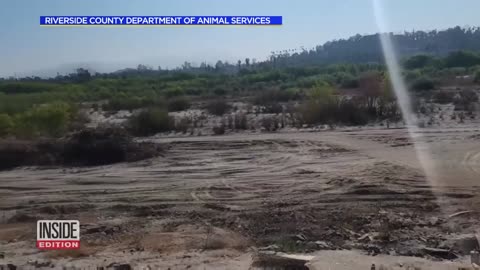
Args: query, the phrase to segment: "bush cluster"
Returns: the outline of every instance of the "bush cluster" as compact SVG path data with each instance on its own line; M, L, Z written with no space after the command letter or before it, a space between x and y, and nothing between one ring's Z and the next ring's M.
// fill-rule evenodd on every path
M133 135L138 136L149 136L160 132L171 131L174 127L173 119L169 116L167 111L163 109L159 108L150 108L133 115L127 122L127 128Z
M22 113L17 113L12 116L7 114L0 114L0 137L13 136L24 138L39 136L58 137L63 135L68 129L72 119L76 116L77 112L75 108L65 103L58 102L58 103L45 104L36 106Z
M231 106L223 99L217 99L212 101L211 101L206 104L205 108L209 113L214 115L221 116L228 112L231 108Z

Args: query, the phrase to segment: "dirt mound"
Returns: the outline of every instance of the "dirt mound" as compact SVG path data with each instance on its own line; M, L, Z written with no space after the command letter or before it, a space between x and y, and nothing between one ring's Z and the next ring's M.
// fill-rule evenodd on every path
M157 156L161 150L158 145L151 143L138 143L133 141L133 139L125 130L116 128L104 128L102 129L87 129L72 134L66 138L37 141L28 141L8 140L0 141L0 169L9 169L20 166L91 166L111 164L121 162L128 162L137 161Z

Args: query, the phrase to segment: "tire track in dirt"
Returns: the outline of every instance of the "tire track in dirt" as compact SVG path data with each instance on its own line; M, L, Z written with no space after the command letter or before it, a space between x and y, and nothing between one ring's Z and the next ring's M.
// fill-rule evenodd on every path
M166 146L164 156L143 162L67 171L59 169L41 170L15 170L11 172L0 172L1 187L13 187L5 195L9 205L27 214L43 218L58 218L60 214L81 215L93 215L99 219L113 218L117 220L132 218L146 220L145 224L137 224L145 234L159 228L159 223L186 224L203 224L207 227L219 227L229 229L258 241L270 241L302 232L312 239L334 239L337 232L344 236L337 225L342 224L358 233L381 230L373 221L378 219L379 211L403 222L406 214L416 223L418 218L436 213L435 199L409 152L414 153L411 146L393 147L382 143L358 138L351 133L339 132L321 132L317 133L271 134L176 138L161 140ZM451 196L459 203L467 197L456 189L451 189ZM405 232L393 231L392 236L401 237ZM466 160L476 160L476 153L472 152ZM90 208L80 208L82 202L88 202ZM425 235L436 233L429 227ZM40 185L42 189L27 189Z

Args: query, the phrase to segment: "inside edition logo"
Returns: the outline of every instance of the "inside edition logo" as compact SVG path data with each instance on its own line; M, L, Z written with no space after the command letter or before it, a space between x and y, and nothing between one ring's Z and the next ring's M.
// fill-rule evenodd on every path
M37 241L36 246L40 249L50 250L65 249L76 249L80 248L80 224L78 220L38 220L37 223Z

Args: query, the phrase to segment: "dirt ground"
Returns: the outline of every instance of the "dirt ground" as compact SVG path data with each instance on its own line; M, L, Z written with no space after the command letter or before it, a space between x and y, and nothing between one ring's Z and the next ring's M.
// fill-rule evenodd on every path
M416 256L432 261L463 261L470 250L478 248L477 238L480 197L480 129L470 126L449 128L421 129L423 135L416 151L406 129L383 129L379 128L313 132L289 132L151 139L166 148L163 156L145 161L97 167L69 168L23 168L0 172L0 265L10 263L25 268L77 266L83 267L113 266L125 263L141 268L150 265L151 269L248 269L259 251L315 254L321 250L356 250L365 255ZM35 248L35 222L39 219L79 219L81 224L81 250L67 252L40 251ZM418 152L427 153L431 171L425 173L417 157Z

